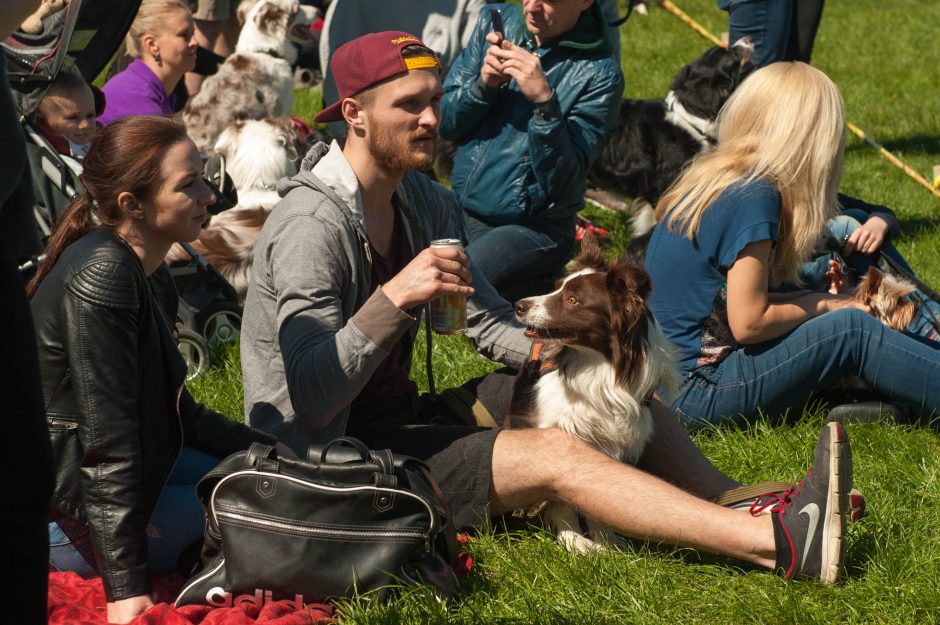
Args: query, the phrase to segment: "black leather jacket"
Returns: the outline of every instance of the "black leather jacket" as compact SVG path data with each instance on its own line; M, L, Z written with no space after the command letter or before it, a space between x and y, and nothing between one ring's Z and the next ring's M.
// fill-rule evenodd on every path
M195 403L183 384L187 370L169 330L168 319L175 319L175 297L166 312L151 283L160 272L169 277L164 265L148 279L134 251L109 229L94 230L66 249L30 302L38 338L41 375L51 439L56 463L56 484L52 507L53 518L67 516L89 525L108 602L151 593L145 530L158 498L184 444L220 457L248 447L253 440L273 443L273 439Z

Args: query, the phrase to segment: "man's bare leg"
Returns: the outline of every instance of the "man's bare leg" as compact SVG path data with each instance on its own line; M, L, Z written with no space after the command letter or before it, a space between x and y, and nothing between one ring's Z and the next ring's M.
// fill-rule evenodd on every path
M656 542L664 542L730 556L768 568L775 567L776 545L770 515L752 516L745 511L731 510L708 502L639 469L612 459L579 440L556 429L504 430L496 438L493 455L491 497L491 513L500 514L546 500L561 501L626 536Z
M665 406L657 398L651 404L654 426L653 435L638 463L638 467L702 498L710 498L730 489L738 487L740 483L727 476L715 467L695 444L676 416Z

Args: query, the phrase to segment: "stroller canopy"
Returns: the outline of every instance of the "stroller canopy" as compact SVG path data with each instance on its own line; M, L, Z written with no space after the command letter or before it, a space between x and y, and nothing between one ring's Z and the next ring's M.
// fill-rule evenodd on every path
M70 0L64 9L44 19L41 33L31 34L18 30L0 45L6 53L7 73L21 120L33 114L45 93L63 66L74 67L90 84L100 73L120 46L138 11L140 0Z

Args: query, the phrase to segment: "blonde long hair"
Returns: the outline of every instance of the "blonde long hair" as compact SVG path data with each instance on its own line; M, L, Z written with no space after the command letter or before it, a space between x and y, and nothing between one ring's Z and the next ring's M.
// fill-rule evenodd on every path
M722 109L718 118L718 145L713 151L699 155L660 200L656 208L657 222L666 223L670 231L678 230L689 239L694 238L704 213L723 191L733 183L767 179L782 195L777 244L771 267L771 283L800 282L797 274L800 263L807 258L826 221L838 213L837 193L842 174L845 127L843 103L837 87L823 72L803 63L782 61L757 70L740 85Z
M140 43L142 37L147 34L162 34L166 28L166 17L178 11L184 11L191 14L190 5L182 0L142 0L138 12L125 38L125 45L130 56L140 59L143 53Z

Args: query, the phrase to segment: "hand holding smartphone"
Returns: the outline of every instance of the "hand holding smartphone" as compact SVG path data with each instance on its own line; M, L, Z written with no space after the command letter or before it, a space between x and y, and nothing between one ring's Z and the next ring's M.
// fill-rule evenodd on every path
M500 45L504 37L504 29L502 20L500 12L496 9L490 9L490 12L492 24L492 32L497 33L500 38Z

